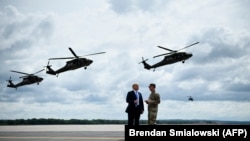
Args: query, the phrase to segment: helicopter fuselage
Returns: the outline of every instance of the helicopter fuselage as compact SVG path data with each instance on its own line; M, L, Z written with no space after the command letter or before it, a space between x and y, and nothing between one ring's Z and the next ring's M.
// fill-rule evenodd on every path
M39 84L42 80L43 82L43 78L36 76L30 76L23 78L23 81L18 84L22 84L21 83L25 85L26 84L32 84L36 83Z
M67 71L73 70L83 67L86 69L87 67L88 66L93 63L93 61L89 59L83 58L79 58L75 59L72 60L68 61L67 61L65 66L55 71L50 68L50 66L47 66L48 69L46 73L54 75Z
M36 76L27 76L29 77L24 77L22 81L16 84L13 84L11 80L9 80L9 85L8 83L7 87L16 88L24 85L28 85L32 84L37 83L38 86L40 82L43 81L43 78Z
M164 57L163 60L158 63L155 64L150 67L152 68L156 68L164 65L171 64L182 61L182 63L186 62L184 61L190 58L191 56L192 58L192 54L191 53L181 52L177 52L179 53L175 53Z
M93 63L93 61L89 59L84 58L80 58L78 59L74 59L66 62L66 64L63 68L67 70L73 70L83 67L85 67L86 70L86 67Z

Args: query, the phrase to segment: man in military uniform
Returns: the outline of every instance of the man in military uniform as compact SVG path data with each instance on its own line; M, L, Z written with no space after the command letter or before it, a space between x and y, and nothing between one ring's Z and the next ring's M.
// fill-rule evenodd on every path
M152 82L149 86L149 91L150 89L151 93L148 98L149 99L144 101L148 104L148 124L151 125L155 125L156 123L157 116L158 110L158 105L160 102L160 97L159 93L157 93L155 89L156 89L156 85L153 83Z

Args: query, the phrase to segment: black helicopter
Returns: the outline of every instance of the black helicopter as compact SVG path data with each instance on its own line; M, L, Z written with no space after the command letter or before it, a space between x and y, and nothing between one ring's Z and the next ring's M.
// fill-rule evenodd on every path
M188 96L188 100L190 101L194 101L193 97L192 96Z
M25 74L25 76L21 76L20 78L24 79L20 82L16 84L13 83L10 76L9 80L6 81L10 83L6 85L8 86L7 87L13 88L17 88L16 89L21 86L28 85L32 84L37 83L38 86L40 82L44 80L43 79L42 77L38 77L38 76L34 74L36 74L44 70L44 69L41 70L35 73L31 74L26 73L12 70L10 71L13 72L18 73Z
M156 46L158 47L165 50L170 51L169 53L166 53L158 55L153 57L154 58L161 56L162 56L166 55L165 56L162 61L159 62L153 65L150 65L145 62L149 59L144 60L143 56L142 58L142 62L139 63L143 63L145 69L149 69L147 70L154 69L154 71L157 67L161 67L162 66L171 64L176 63L181 61L183 63L188 59L192 57L193 56L192 53L182 52L178 52L181 50L192 46L199 43L200 42L195 42L197 43L194 43L183 48L178 50L173 50L160 46Z
M57 70L53 70L49 64L49 61L46 67L47 68L46 72L47 74L56 75L58 76L60 72L61 73L67 71L73 70L84 67L84 69L87 69L88 66L93 63L93 60L92 60L85 58L80 57L82 56L77 56L75 52L74 52L72 48L69 47L69 49L74 56L75 57L69 57L53 58L49 58L49 60L66 59L72 59L68 61L67 61L65 66L61 68L60 68ZM96 53L85 55L86 56L101 54L106 53L104 52L98 52L100 53Z

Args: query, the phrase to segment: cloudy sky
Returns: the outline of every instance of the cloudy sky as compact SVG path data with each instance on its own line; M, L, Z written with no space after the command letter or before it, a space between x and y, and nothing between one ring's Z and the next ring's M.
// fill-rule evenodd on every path
M126 95L133 83L138 83L144 99L147 99L150 93L148 87L148 83L156 83L157 89L161 96L161 101L159 108L158 119L196 119L250 121L250 47L250 17L249 0L236 1L232 0L221 1L215 0L194 1L188 0L169 1L161 0L150 1L140 0L49 0L38 1L28 0L21 1L13 0L0 0L0 58L1 62L0 77L0 119L39 118L84 119L127 119L126 108ZM86 70L82 68L77 70L61 73L58 77L47 74L43 71L37 74L45 79L38 85L34 84L21 87L17 89L6 87L7 81L11 76L14 84L20 82L22 74L9 72L13 70L29 73L34 73L44 68L47 64L50 57L73 57L68 47L72 48L79 56L103 51L107 53L87 57L95 61ZM144 69L142 64L138 64L144 57L150 65L156 63L163 58L153 58L153 56L168 52L156 47L160 45L175 50L179 49L196 42L200 43L184 50L194 55L183 64L181 62L157 68L155 71ZM51 60L52 69L57 69L65 65L66 60ZM145 111L141 118L147 120L147 108L145 103ZM188 101L188 96L192 96L195 101Z

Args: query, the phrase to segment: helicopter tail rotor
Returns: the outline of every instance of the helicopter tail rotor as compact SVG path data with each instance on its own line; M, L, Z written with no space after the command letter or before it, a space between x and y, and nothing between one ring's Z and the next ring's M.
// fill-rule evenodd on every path
M43 67L46 67L46 72L48 69L49 68L53 65L49 65L49 60L46 66Z
M56 75L56 72L50 67L53 65L49 65L49 61L48 60L47 66L43 66L46 67L46 72L47 74Z
M9 83L7 86L8 87L15 87L15 86L12 82L12 80L10 76L9 80L5 80Z
M139 63L144 63L149 60L147 59L144 60L144 57L142 57L142 61L138 63L141 64Z
M143 63L145 69L149 69L148 70L152 68L153 67L145 62L149 59L145 59L145 61L143 57L142 56L142 60L143 61L139 62L140 63L138 64Z
M10 80L5 80L10 83L11 81L12 83L11 77L11 75L9 79Z

